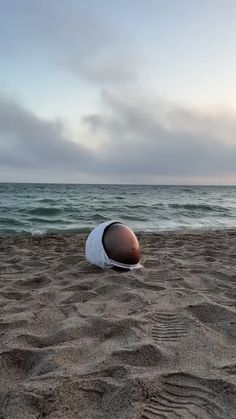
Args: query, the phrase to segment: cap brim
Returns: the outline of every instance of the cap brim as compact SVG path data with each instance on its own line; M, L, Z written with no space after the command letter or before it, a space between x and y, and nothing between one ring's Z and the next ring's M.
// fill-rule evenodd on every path
M110 262L112 266L121 268L125 269L130 270L138 269L143 267L143 265L141 265L141 263L134 264L130 265L132 264L126 264L118 262L115 261L110 259Z

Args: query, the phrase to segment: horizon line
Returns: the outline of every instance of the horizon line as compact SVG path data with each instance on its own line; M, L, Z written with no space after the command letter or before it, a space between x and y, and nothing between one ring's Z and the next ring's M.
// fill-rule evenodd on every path
M210 186L212 187L217 186L215 187L222 186L231 186L236 187L236 184L179 184L165 183L167 184L159 183L155 183L157 184L151 183L93 183L71 182L25 182L9 181L11 182L5 181L0 181L0 184L19 184L24 185L22 184L37 185L94 185L107 186L111 185L124 186L179 186L183 187L184 186L199 187Z

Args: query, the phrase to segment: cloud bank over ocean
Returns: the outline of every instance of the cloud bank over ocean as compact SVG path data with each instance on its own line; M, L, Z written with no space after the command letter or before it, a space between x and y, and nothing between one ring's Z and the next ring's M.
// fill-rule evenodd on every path
M229 112L202 112L192 109L187 109L163 99L152 97L148 94L120 95L116 92L103 91L103 104L99 113L85 116L78 123L80 135L75 139L70 139L61 121L44 119L12 100L2 96L0 102L0 160L1 174L4 178L4 173L12 173L12 178L24 180L25 170L29 169L34 182L46 172L49 180L54 181L54 172L63 174L63 170L68 181L79 180L81 174L83 179L88 175L100 179L116 178L121 182L128 179L133 183L137 178L152 181L176 176L182 178L205 176L231 176L235 174L236 162L236 115ZM96 138L96 147L92 147L94 138Z

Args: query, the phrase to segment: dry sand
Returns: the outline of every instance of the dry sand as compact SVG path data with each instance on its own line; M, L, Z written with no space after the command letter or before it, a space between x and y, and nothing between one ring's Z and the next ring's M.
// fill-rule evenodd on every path
M179 418L192 419L236 419L236 350L235 346L236 326L236 231L224 231L200 232L196 231L153 234L141 234L144 268L133 272L103 271L88 264L84 258L85 235L64 236L24 237L0 239L0 419L58 418L125 419L132 418L175 419Z

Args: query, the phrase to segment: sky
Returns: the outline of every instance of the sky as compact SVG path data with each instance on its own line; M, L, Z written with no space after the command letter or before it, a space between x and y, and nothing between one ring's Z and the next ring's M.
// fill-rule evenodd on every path
M10 0L0 3L0 182L128 183L149 184L236 184L236 51L236 4L235 0L111 0L34 0Z

